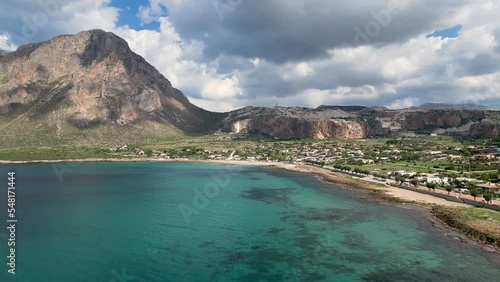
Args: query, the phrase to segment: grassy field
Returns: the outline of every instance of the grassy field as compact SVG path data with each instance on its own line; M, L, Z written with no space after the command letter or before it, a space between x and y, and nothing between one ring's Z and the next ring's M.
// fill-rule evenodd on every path
M172 126L148 121L133 125L121 126L114 124L100 124L92 125L84 129L76 127L61 119L57 112L53 112L41 117L23 116L10 120L0 115L0 149L47 147L81 146L109 148L113 146L136 143L147 144L157 143L164 140L186 137L186 135Z
M427 143L435 144L450 147L455 146L459 146L462 144L456 140L452 137L448 136L439 136L433 137L426 135L424 136L419 136L408 138L404 138L400 140L402 144L419 144L419 145ZM377 145L384 145L390 140L395 140L392 138L366 138L368 139L356 140L344 140L338 143L345 144L370 145L376 146Z
M164 149L190 147L202 148L208 150L236 150L248 147L255 144L255 141L240 141L232 139L229 135L226 134L222 135L213 135L197 137L190 137L178 138L167 140L162 141L152 144L147 144L142 147L161 151Z
M228 135L210 135L212 136L192 137L173 137L166 139L144 139L140 142L134 138L130 138L127 143L126 140L112 144L106 144L102 146L92 145L84 146L86 145L62 146L58 145L52 146L42 146L38 147L30 146L20 146L9 149L5 149L5 147L0 147L0 160L11 161L59 160L70 159L80 159L99 158L103 159L116 158L125 158L131 156L136 156L136 151L132 148L140 148L144 150L151 149L157 152L162 152L169 149L195 148L199 148L207 150L229 150L227 151L237 150L248 147L256 143L253 141L239 141L231 139ZM120 147L126 143L131 150L125 151L121 151L118 153L113 152L109 149Z
M464 208L463 211L469 216L474 218L493 222L496 224L500 225L500 212L499 212L492 210L481 208Z
M60 147L58 148L29 148L5 150L0 150L0 160L19 161L48 160L78 159L99 158L119 158L122 156L111 153L99 148L79 147Z
M362 169L372 171L376 169L380 170L380 172L397 171L403 170L407 172L425 173L429 171L429 169L420 167L417 167L412 165L392 163L385 163L383 164L364 165L360 166L351 166L354 167L360 168Z

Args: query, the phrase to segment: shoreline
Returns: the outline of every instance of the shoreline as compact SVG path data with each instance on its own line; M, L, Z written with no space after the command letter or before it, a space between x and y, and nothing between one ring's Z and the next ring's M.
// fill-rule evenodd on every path
M144 158L116 159L108 159L90 158L88 159L47 160L23 161L4 161L0 160L0 164L20 164L43 163L83 162L192 162L226 164L232 165L255 166L274 167L299 172L316 174L317 175L330 175L339 178L328 182L338 183L341 180L339 176L345 176L338 172L334 172L323 168L310 165L300 164L292 164L280 162L245 161L233 160L201 160L179 159L166 159ZM388 195L401 200L402 201L408 201L425 204L432 204L455 207L473 207L470 205L452 202L434 196L406 190L392 187L379 187L372 183L359 179L359 181L368 186L373 190L377 190L385 192ZM344 183L348 185L353 183Z
M46 163L83 162L81 163L90 162L192 162L226 164L232 165L255 166L274 167L294 171L319 175L345 176L341 173L332 171L319 167L303 164L294 164L279 162L246 161L236 160L201 160L179 159L167 159L145 158L109 159L90 158L86 159L49 160L19 161L10 161L0 160L0 165L17 164ZM451 202L434 196L393 187L382 187L376 186L376 183L371 183L358 178L359 181L368 186L373 190L377 190L385 192L388 195L401 200L402 201L408 201L425 204L433 204L454 207L474 207L467 204ZM338 183L337 181L328 181L329 182ZM336 179L339 181L342 179Z
M493 243L488 232L467 225L461 220L460 215L456 216L458 208L474 207L470 205L452 202L434 196L397 188L377 186L376 183L348 177L347 175L311 165L274 162L228 160L201 160L179 159L136 158L124 159L106 159L91 158L87 159L47 160L23 161L6 161L0 160L0 165L16 164L80 162L84 163L95 162L148 162L171 163L206 163L248 166L256 166L274 168L315 175L319 180L325 183L339 185L344 189L350 189L364 192L364 200L397 206L403 208L410 208L415 210L428 220L434 228L452 239L458 240L468 245L476 246L489 255L500 265L500 238L493 238Z

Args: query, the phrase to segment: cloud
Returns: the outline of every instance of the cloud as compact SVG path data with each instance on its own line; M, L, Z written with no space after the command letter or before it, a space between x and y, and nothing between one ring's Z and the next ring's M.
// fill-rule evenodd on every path
M180 89L191 98L207 100L207 101L222 100L236 97L241 95L242 90L239 86L239 80L236 74L230 75L230 73L221 74L217 68L218 64L217 61L209 63L198 62L201 59L204 46L203 42L197 41L184 42L168 18L159 18L160 26L159 30L146 30L136 31L126 27L121 27L116 29L117 34L127 40L132 50L144 57L147 61L152 62L154 66L168 78L174 86ZM231 106L226 108L218 108L213 110L230 110Z
M9 36L5 34L1 35L0 33L0 50L9 51L13 51L18 48L17 47L17 46L11 42L11 40Z
M408 98L400 99L395 101L389 105L388 104L388 108L394 109L398 109L407 108L420 105L421 103L419 98L415 98L409 97Z
M257 57L280 63L292 61L301 61L328 57L329 50L347 45L360 45L355 42L382 45L403 42L415 36L432 31L435 27L448 26L448 21L442 16L455 13L464 1L441 1L379 0L373 1L355 0L348 3L340 0L287 1L273 0L265 0L245 1L224 13L224 20L219 19L217 12L210 1L196 1L192 0L180 1L163 0L164 5L168 6L171 13L170 19L182 37L186 39L204 40L208 44L205 52L208 57L214 58L223 54L253 58ZM368 36L368 40L356 40L357 30L372 35L374 31L374 23L380 29L375 36ZM213 0L218 3L231 3L221 0ZM392 14L389 10L397 12ZM204 34L209 34L207 39Z
M141 19L143 24L148 24L154 21L158 21L160 17L162 17L166 16L167 12L167 8L158 1L156 0L151 0L148 6L141 5L138 10L137 16Z
M139 32L128 25L117 24L118 14L126 8L108 0L84 0L80 1L58 0L59 6L53 6L54 14L42 6L57 0L5 0L0 3L0 48L12 49L21 44L43 40L62 33L74 33L85 29L100 28L114 32L128 41L131 48L152 64L196 104L211 110L224 111L250 105L263 106L283 105L316 107L322 104L338 104L383 105L393 107L405 107L428 102L476 102L500 107L500 23L497 19L500 7L497 0L376 0L372 1L308 0L285 1L275 0L214 0L206 1L184 0L149 0L135 12L144 26ZM38 26L31 37L23 36L23 30L39 13L48 15L47 23ZM458 26L462 29L454 36L426 36L435 32ZM155 30L146 25L155 22Z
M76 33L83 30L98 28L106 30L112 30L115 26L118 14L118 9L114 7L109 6L110 0L83 0L79 1L63 0L4 0L0 2L0 19L3 23L0 27L0 34L8 34L14 43L14 44L19 45L47 40L56 35L71 33Z

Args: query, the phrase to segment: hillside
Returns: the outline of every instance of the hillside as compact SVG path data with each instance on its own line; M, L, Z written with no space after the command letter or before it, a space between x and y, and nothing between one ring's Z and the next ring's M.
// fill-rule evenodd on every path
M425 109L444 110L497 110L497 109L490 107L482 105L472 104L455 104L435 103L426 103L421 105L417 108Z
M127 42L114 34L100 30L91 30L72 35L63 35L44 42L22 46L14 52L0 52L0 143L3 148L77 145L116 145L126 143L156 143L164 140L224 132L240 133L244 132L264 134L279 139L326 138L349 139L393 135L408 132L427 134L436 133L462 132L477 137L494 137L500 134L500 112L470 107L456 109L444 104L428 104L418 108L392 110L382 107L346 106L321 106L315 109L296 107L247 107L227 113L213 113L195 106L156 69L129 48Z
M280 139L301 139L305 138L322 139L356 139L374 136L383 136L396 135L408 133L427 134L463 133L480 138L489 138L498 136L500 132L500 112L496 111L470 110L441 110L412 108L408 109L392 110L382 107L347 107L323 106L316 109L275 107L271 108L248 107L231 112L225 119L222 131L235 133L248 132L262 133Z
M209 112L196 107L159 72L141 57L131 51L126 41L111 33L107 33L101 30L91 30L72 35L58 36L49 41L22 46L14 52L0 54L0 140L2 144L50 145L67 144L98 144L102 143L169 138L186 134L203 134L214 130L223 115Z

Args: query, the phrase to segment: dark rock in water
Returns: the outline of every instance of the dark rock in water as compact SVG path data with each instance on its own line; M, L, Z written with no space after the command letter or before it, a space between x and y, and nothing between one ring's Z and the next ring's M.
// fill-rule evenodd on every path
M254 188L249 190L245 191L241 194L241 197L252 200L255 200L265 202L266 204L279 203L285 203L290 202L289 198L291 193L293 193L293 188L272 189L260 188Z
M285 228L272 228L268 230L268 233L273 234L277 234L282 232L285 231Z
M485 246L481 249L483 249L483 251L490 253L498 253L498 252L495 248L487 246Z
M304 210L306 211L298 216L302 219L318 221L331 221L346 220L351 215L356 214L352 211L345 210L333 208L325 208L321 209L313 208L309 208Z
M402 269L401 270L391 271L387 271L373 272L363 277L363 281L378 282L401 281L399 282L425 281L429 281L427 280L421 280L421 278L417 278L413 273L410 273Z
M215 242L211 241L206 241L198 246L201 248L204 248L211 247L215 245Z

